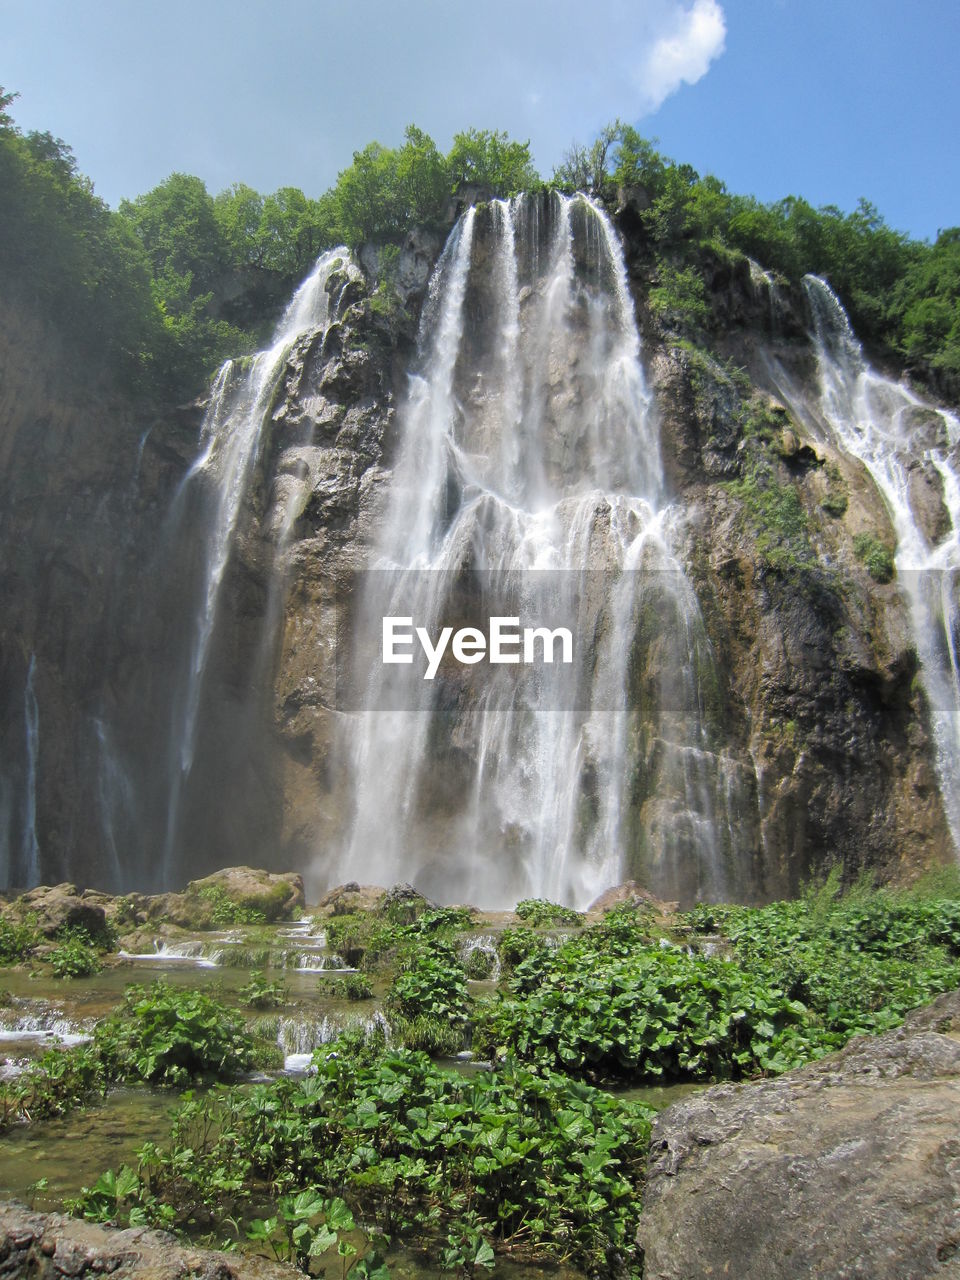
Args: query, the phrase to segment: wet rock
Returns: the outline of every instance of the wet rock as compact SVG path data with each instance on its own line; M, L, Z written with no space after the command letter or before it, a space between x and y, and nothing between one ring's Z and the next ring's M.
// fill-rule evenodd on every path
M387 890L379 886L361 885L356 882L350 882L331 889L321 897L316 907L317 913L324 916L335 916L357 912L377 910L387 894Z
M666 1110L654 1124L644 1210L637 1236L644 1249L644 1280L695 1280L710 1276L730 1276L742 1280L794 1280L807 1275L833 1280L921 1280L960 1274L960 992L952 992L910 1017L904 1027L882 1036L857 1038L840 1052L783 1077L762 1083L711 1088Z
M436 904L428 899L409 884L398 884L389 889L381 901L378 910L383 914L389 914L390 918L398 923L413 923L422 912L435 908Z
M931 464L918 463L910 472L908 494L910 505L923 533L931 547L936 547L952 529L951 518L944 502L943 477Z
M195 1280L282 1280L303 1274L296 1269L252 1255L231 1254L181 1246L171 1234L140 1228L118 1230L56 1214L36 1213L15 1202L0 1203L0 1275L31 1280L56 1280L60 1277L80 1278L108 1274L117 1277L138 1277L142 1280L181 1280L188 1275Z
M239 907L262 912L268 922L290 918L294 910L300 910L305 906L303 878L296 872L275 873L246 866L226 868L189 884L185 895L188 899L203 898L206 891L219 891Z
M240 909L261 913L268 922L288 919L304 906L304 890L302 877L295 872L275 873L245 866L226 868L191 883L184 892L148 896L130 895L128 900L134 909L136 917L159 921L163 920L187 929L205 929L215 926L214 915L219 904L225 899Z
M588 914L596 913L601 914L607 912L620 905L627 905L638 908L651 910L661 915L665 915L676 909L676 904L663 902L634 880L629 880L607 889L591 902L587 910Z

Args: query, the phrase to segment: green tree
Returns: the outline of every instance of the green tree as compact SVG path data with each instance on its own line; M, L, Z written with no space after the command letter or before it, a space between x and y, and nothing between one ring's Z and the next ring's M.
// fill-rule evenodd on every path
M471 129L454 136L453 145L448 157L449 174L454 190L465 184L473 184L490 189L495 197L510 197L534 186L540 181L531 160L529 142L522 143L510 140L507 134L501 131Z
M194 293L201 293L209 288L231 260L230 246L215 212L214 202L201 178L174 172L155 188L132 201L121 201L120 214L127 218L144 246L157 277L167 269L180 276L190 274Z
M235 183L228 189L219 193L214 200L214 215L233 263L240 266L246 265L263 267L266 246L261 230L263 217L264 201L262 195L244 183Z

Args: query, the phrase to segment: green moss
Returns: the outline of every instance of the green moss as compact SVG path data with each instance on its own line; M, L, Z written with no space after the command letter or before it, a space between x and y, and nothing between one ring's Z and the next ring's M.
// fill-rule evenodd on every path
M882 541L872 534L860 533L854 539L854 550L858 559L864 564L874 581L883 584L890 582L894 576L895 568L893 553Z
M828 492L821 504L822 510L831 517L840 518L845 514L848 507L847 485L838 466L832 462L828 462L825 466L825 472L828 482Z
M778 573L787 574L808 571L816 565L816 559L808 537L809 522L797 486L792 483L779 483L768 463L756 463L741 479L727 483L728 491L742 503L756 537L756 545L762 564Z
M848 506L848 499L846 493L831 489L821 503L821 509L828 515L835 518L840 518L846 513Z

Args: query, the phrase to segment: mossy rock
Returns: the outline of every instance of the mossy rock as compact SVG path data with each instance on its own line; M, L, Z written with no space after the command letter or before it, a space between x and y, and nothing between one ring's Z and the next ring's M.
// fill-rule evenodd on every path
M207 929L239 924L268 923L292 918L304 907L304 890L301 875L294 873L274 873L244 866L224 869L189 884L184 893L160 895L147 900L149 914L152 919L164 919L187 929Z

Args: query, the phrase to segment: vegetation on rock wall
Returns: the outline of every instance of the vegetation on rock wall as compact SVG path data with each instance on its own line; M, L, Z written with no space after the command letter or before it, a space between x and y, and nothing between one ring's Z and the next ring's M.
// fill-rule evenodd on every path
M876 208L863 199L852 214L831 205L815 208L797 195L767 204L729 192L722 181L666 158L632 128L618 123L601 133L603 163L589 175L597 194L633 203L640 229L662 264L658 300L675 297L698 313L701 295L690 267L708 249L722 256L737 250L793 282L808 273L825 276L842 300L860 337L902 359L922 376L938 381L955 397L960 391L960 227L942 231L934 244L914 240L888 227ZM585 176L575 150L554 174L557 181L566 186Z

